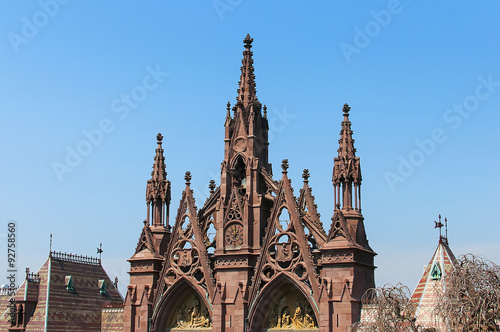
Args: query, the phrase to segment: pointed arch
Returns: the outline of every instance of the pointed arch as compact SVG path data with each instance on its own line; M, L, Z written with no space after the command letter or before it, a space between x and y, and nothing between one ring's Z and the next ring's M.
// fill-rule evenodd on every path
M214 281L210 266L204 234L201 230L194 198L193 191L187 185L180 203L176 220L170 240L168 248L165 254L166 259L161 271L155 296L154 301L156 308L161 300L162 294L166 294L179 280L184 279L188 280L200 290L207 298L211 298L213 294Z
M169 287L165 293L161 295L156 307L154 309L152 319L152 326L155 331L164 331L173 326L169 326L175 321L176 315L181 306L193 296L200 300L204 307L207 311L209 316L210 322L212 322L212 308L206 292L202 287L193 283L188 279L184 277L180 277L171 287Z
M252 308L257 299L261 298L264 289L268 289L277 276L284 275L293 280L292 284L299 285L297 288L301 289L303 294L306 294L317 302L319 298L318 276L315 265L313 261L311 251L307 243L303 225L301 221L301 216L290 183L285 172L283 178L280 182L277 196L269 220L269 225L266 231L265 240L256 266L255 275L251 288L249 300ZM286 210L290 216L290 221L285 229L280 223L280 219Z
M317 328L318 324L319 309L309 289L303 284L298 282L287 272L281 272L262 288L259 294L253 303L251 303L248 318L250 331L259 331L263 330L267 327L272 329L272 321L275 315L281 315L281 312L286 302L295 304L295 308L289 309L295 311L298 306L302 307L302 312L303 316L308 315L313 319L314 327L310 326L308 330ZM293 312L289 313L293 316Z
M355 243L352 238L347 227L347 223L345 218L341 210L336 210L332 219L332 224L327 238L327 242L334 241L334 240L347 242L349 244L353 244Z
M246 167L248 163L248 159L245 155L244 153L240 152L236 154L231 158L231 159L229 167L231 169L235 169L240 163L240 162Z

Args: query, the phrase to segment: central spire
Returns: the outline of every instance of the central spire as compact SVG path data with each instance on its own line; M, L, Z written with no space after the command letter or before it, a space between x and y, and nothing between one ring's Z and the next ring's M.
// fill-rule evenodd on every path
M246 37L243 41L245 45L245 50L243 53L243 57L238 91L237 104L242 104L244 108L245 108L253 102L258 101L256 94L256 90L254 70L253 63L253 53L251 50L253 40L248 33Z

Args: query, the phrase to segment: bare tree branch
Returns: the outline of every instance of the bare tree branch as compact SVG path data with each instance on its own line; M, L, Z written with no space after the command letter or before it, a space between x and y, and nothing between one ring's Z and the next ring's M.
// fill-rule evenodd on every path
M415 332L420 331L415 318L416 305L410 301L411 293L407 287L399 283L395 286L388 284L381 288L370 289L364 295L362 300L364 309L368 317L367 321L360 322L355 324L351 327L351 331L364 332L400 332L404 331Z
M439 300L436 309L436 315L441 318L452 331L500 331L500 266L478 256L470 254L463 255L455 262L453 271L445 277L443 289L439 293Z

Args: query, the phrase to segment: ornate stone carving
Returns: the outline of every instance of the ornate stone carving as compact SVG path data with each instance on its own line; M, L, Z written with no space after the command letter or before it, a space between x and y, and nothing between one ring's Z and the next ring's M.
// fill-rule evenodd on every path
M311 307L299 292L290 292L281 298L276 304L270 312L267 321L267 326L265 326L264 330L296 330L317 331L317 324Z
M239 137L234 141L233 148L236 152L242 152L246 151L246 139L243 137Z
M352 262L354 259L354 254L352 253L334 253L336 254L330 253L324 253L322 257L322 261L323 263L340 262Z
M135 271L133 272L139 271L152 270L153 268L153 263L134 263L132 264L131 265L131 271Z
M248 264L248 258L218 258L215 265L217 269L218 268L232 267L247 266Z
M204 305L202 305L200 299L196 294L192 296L187 298L185 302L179 305L175 312L175 318L166 331L172 331L201 330L206 330L211 331L212 323L208 311Z

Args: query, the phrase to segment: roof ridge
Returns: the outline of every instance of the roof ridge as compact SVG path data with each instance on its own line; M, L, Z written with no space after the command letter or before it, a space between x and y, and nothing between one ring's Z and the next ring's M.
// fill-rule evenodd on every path
M76 263L91 265L101 265L101 259L96 257L81 255L71 254L71 253L51 251L50 253L50 257L59 260Z

